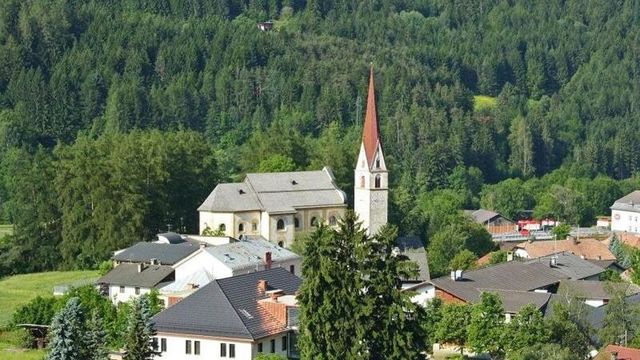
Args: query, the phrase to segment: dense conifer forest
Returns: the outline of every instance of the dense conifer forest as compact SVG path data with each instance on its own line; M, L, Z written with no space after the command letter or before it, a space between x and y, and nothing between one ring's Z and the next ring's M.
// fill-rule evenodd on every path
M635 175L640 169L640 1L585 1L473 0L309 1L285 0L111 0L107 1L33 0L3 0L0 5L0 189L3 222L15 224L15 234L0 241L0 274L62 268L95 267L116 249L167 230L197 232L197 207L217 182L238 180L247 172L310 169L332 166L340 186L350 194L364 111L368 69L374 63L379 117L391 182L391 219L403 232L421 235L426 242L456 225L443 221L457 209L484 206L516 218L521 210L532 209L537 216L552 216L573 224L590 225L618 197L640 185ZM259 31L257 23L273 19L273 31Z

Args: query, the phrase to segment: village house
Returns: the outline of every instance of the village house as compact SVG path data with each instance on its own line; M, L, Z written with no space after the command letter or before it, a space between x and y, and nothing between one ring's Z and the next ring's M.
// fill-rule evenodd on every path
M497 294L502 300L507 321L526 304L533 304L544 313L552 294L557 292L560 282L568 279L581 280L585 279L596 280L605 269L569 253L561 253L526 261L510 261L470 271L452 271L451 275L433 279L429 282L434 288L433 295L446 302L471 303L479 302L482 292L491 292Z
M598 353L594 360L640 360L640 349L631 348L618 345L607 345L602 351Z
M578 238L570 235L566 240L525 241L515 246L512 251L514 256L526 259L532 259L551 255L556 253L565 252L570 253L584 259L588 260L599 261L603 264L606 262L614 262L616 259L609 249L607 243L593 238Z
M260 353L280 355L289 358L299 358L296 351L297 305L295 295L301 284L301 279L282 268L267 270L215 280L175 305L161 312L152 318L157 334L155 338L159 353L158 359L184 360L196 358L211 359L253 359Z
M293 273L300 274L302 257L290 251L267 241L260 237L245 237L241 240L231 239L230 243L214 246L203 244L195 245L186 242L160 243L148 243L142 242L116 253L113 258L116 267L96 282L115 304L128 301L154 289L158 290L161 298L167 305L171 305L213 280L261 270L273 267L282 267Z
M517 224L511 220L494 211L483 209L476 210L464 210L464 214L468 216L477 223L484 226L490 234L497 234L514 233L518 231Z
M603 281L589 280L567 280L561 280L560 287L565 289L572 294L583 300L588 305L592 307L600 307L606 305L612 297L616 291L622 291L628 297L640 294L640 287L631 283L616 283Z
M640 223L638 218L640 215L640 190L636 190L615 201L614 204L610 207L611 211L611 230L617 232L640 233Z

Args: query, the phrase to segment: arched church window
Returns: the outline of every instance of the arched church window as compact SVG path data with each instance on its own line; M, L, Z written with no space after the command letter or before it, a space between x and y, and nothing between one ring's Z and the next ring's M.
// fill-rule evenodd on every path
M279 219L277 222L277 230L285 230L285 223L283 219Z
M376 175L375 180L375 184L374 182L375 188L380 188L381 186L381 177L380 175Z
M225 230L226 232L226 225L224 224L220 224L219 226L219 230L224 232Z
M243 232L244 230L244 224L242 223L241 222L238 226L238 230L239 232Z
M284 242L283 241L279 241L278 244L279 247L284 247Z
M337 221L336 217L332 215L332 216L329 217L329 224L330 226L334 226L337 225Z
M365 178L366 177L362 176L360 178L360 187L363 188L365 187Z
M318 225L318 221L316 217L315 216L311 218L310 225L313 227L317 227Z
M376 168L379 169L380 169L381 165L380 167L380 159L378 159L380 158L376 159Z
M295 228L299 228L300 226L299 218L298 217L294 217L294 224Z

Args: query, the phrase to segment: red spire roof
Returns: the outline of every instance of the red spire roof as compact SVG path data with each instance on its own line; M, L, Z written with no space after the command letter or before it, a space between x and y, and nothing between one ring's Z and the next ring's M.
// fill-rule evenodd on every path
M373 65L372 63L370 70L369 86L365 119L363 131L363 138L362 140L364 145L366 158L369 165L371 167L377 147L380 142L376 109Z

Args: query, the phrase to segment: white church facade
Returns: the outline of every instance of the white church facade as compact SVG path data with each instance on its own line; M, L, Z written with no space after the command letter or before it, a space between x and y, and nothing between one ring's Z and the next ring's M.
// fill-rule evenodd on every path
M330 226L335 226L346 210L347 202L346 194L336 185L334 177L330 169L326 167L318 171L308 171L247 174L243 182L218 184L198 209L200 233L216 232L222 235L238 238L244 235L258 235L282 246L290 246L298 233L312 230L322 222ZM355 171L354 198L354 210L369 234L375 234L387 221L388 195L388 173L381 145L376 109L373 68L371 68L366 112L361 147Z

